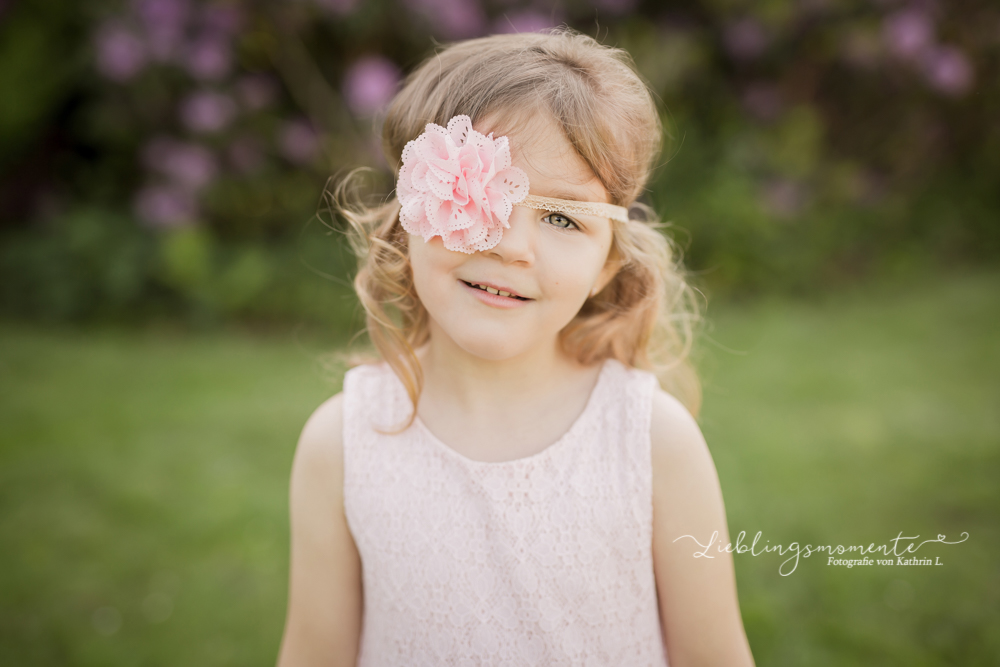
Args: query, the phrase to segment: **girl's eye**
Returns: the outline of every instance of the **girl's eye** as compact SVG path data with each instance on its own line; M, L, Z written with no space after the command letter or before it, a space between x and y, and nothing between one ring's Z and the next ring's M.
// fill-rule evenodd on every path
M553 213L546 216L544 219L549 220L551 224L560 229L580 229L576 222L564 215L559 213Z

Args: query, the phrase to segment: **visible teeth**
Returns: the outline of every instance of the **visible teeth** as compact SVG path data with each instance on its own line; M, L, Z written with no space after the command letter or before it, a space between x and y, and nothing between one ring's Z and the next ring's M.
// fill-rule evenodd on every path
M491 287L486 286L473 283L469 283L473 286L479 289L510 298L521 299L521 297L514 296L513 294L508 292L497 290Z

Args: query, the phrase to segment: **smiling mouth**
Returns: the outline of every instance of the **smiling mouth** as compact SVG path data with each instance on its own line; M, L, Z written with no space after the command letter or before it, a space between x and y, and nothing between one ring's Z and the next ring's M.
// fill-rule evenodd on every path
M486 291L492 294L497 294L497 295L522 301L528 301L532 299L524 297L516 296L512 294L499 294L477 284L470 283L466 281L462 280L464 284L475 289L479 289L483 291Z

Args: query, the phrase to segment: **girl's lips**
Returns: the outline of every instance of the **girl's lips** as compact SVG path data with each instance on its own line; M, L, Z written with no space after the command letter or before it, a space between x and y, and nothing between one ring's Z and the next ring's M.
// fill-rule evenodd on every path
M523 306L531 302L531 300L522 300L511 297L496 295L481 289L471 286L463 281L459 280L462 288L472 293L473 296L485 304L495 307L502 308L515 308Z

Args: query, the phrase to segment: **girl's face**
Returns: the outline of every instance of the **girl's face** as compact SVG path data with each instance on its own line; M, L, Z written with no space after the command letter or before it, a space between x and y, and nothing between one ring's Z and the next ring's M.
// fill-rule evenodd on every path
M420 235L409 235L409 254L417 294L430 315L431 337L445 336L465 351L482 359L502 360L554 344L559 331L573 319L596 286L598 291L612 279L617 267L608 261L612 240L611 220L589 215L567 215L515 206L500 242L491 249L470 254L447 250L439 236L426 243ZM531 195L609 203L608 192L550 118L536 117L529 126L507 134L511 145L513 166L523 169L528 175ZM487 283L516 293L530 300L520 301L498 297L473 287L469 283ZM488 121L476 125L476 131L489 133Z

